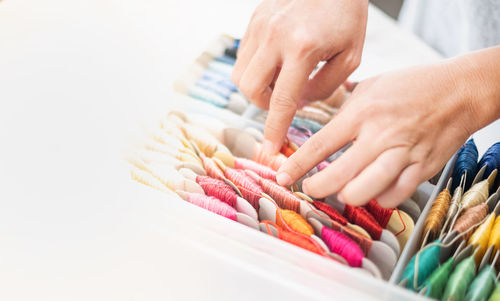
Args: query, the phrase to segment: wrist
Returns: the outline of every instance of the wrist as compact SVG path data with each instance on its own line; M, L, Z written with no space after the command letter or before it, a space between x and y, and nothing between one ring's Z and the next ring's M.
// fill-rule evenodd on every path
M497 84L500 82L500 64L494 62L495 56L500 60L500 46L495 49L487 49L451 59L445 63L448 67L448 72L452 82L453 99L459 103L460 113L463 117L464 125L469 134L473 133L499 118L500 116L500 85Z

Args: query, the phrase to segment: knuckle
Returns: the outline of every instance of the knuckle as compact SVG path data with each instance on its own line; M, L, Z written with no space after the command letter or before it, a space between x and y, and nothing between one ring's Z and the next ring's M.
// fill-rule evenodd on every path
M271 106L274 111L281 112L288 112L292 111L295 112L297 108L297 104L295 100L291 96L286 93L279 91L275 91L273 97L274 95L272 102L271 101Z
M291 34L290 41L292 44L298 57L301 58L309 54L314 51L317 46L317 42L312 36L312 35L307 32L307 30L301 28L293 30Z
M324 142L319 139L313 139L315 138L313 135L313 137L309 139L306 143L308 143L308 147L312 150L314 151L314 153L319 155L320 156L324 156L328 155L327 152L327 150Z
M279 14L274 14L276 15L271 16L268 21L267 28L268 33L272 36L282 31L283 21L283 15Z
M352 72L358 68L361 62L361 54L357 53L358 52L354 52L347 56L346 60L346 64L349 71Z

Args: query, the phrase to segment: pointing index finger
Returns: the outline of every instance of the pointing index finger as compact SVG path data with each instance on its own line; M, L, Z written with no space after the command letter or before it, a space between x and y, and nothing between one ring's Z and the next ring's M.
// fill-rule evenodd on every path
M264 135L266 140L264 143L265 151L269 153L277 153L280 149L283 142L286 136L287 131L292 121L297 109L297 105L301 97L305 85L314 67L315 66L306 61L298 62L285 61L277 79L272 93L269 112L266 121Z

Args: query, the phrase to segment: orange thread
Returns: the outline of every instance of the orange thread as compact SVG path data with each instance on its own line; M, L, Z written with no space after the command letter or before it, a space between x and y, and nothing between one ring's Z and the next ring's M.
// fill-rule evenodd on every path
M277 229L278 238L294 245L310 251L323 256L326 254L326 251L315 241L309 237L299 233L295 233L287 231L283 229L279 226L272 222L267 220L260 223L265 224L268 234L272 235L272 232L268 225L272 225Z
M312 227L302 216L295 212L290 210L282 209L276 209L276 223L281 227L287 227L283 224L287 225L296 232L298 232L308 236L309 236L315 233Z

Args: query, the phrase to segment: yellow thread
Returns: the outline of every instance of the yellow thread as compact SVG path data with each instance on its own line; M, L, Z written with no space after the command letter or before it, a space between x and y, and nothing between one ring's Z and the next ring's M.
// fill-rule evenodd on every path
M305 235L310 236L315 232L312 227L302 216L295 212L290 210L282 209L277 209L276 216L276 222L280 227L287 228L283 223L283 222L295 231ZM281 218L279 217L281 213Z
M154 176L147 172L143 170L136 168L132 168L131 171L131 178L136 181L140 183L148 186L163 192L170 194L176 194L171 190L169 189L165 186L157 179Z
M487 247L491 231L495 217L495 213L491 213L486 219L474 232L468 241L468 244L476 246L478 249L475 255L476 264L480 264L479 263L485 252Z
M495 220L491 230L489 239L488 244L488 249L490 246L494 246L493 248L492 256L494 256L496 252L500 249L500 216L497 216Z
M445 188L436 198L433 203L430 211L425 221L424 228L424 235L429 232L428 241L434 241L438 236L441 230L443 224L445 220L445 217L449 208L451 196L449 190Z

